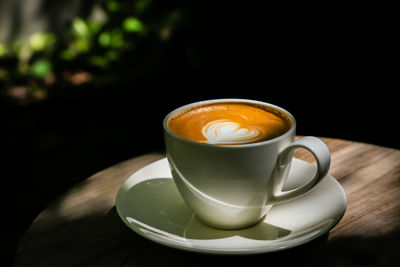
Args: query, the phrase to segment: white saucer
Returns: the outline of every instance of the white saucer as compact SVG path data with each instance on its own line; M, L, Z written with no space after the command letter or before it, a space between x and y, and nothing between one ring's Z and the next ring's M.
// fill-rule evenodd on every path
M346 208L346 196L342 187L332 176L328 175L312 190L303 196L293 201L274 206L262 222L250 228L239 230L219 230L203 225L193 216L192 212L181 197L171 177L169 166L166 157L148 165L131 175L121 187L116 197L116 208L119 215L125 224L134 231L146 238L161 244L179 249L212 254L252 254L276 251L300 245L310 241L322 235L334 227L342 217ZM314 166L301 160L294 158L287 183L284 189L290 189L305 183L315 170Z

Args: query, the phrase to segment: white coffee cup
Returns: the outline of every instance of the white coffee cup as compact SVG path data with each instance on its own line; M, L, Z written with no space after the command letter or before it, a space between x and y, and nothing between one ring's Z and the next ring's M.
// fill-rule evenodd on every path
M309 191L325 177L330 167L330 153L326 145L319 139L315 137L304 137L294 141L295 137L296 123L295 118L287 111L277 106L259 101L242 99L218 99L189 104L174 110L165 117L163 124L167 156L173 178L178 189L184 200L202 222L213 227L223 229L238 229L248 227L257 223L266 215L273 205L296 199ZM168 120L175 115L197 106L224 102L232 102L247 103L274 109L285 115L291 122L291 128L285 133L275 138L265 141L253 143L236 145L220 145L197 142L180 137L168 128ZM316 159L317 166L315 174L308 183L298 188L288 191L282 191L289 172L293 153L297 148L304 148L310 151Z

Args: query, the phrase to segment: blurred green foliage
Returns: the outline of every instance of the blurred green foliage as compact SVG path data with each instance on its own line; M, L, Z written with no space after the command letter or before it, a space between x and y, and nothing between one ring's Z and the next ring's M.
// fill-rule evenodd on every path
M141 49L150 43L153 47L166 42L170 37L172 28L176 26L182 15L182 11L178 8L169 8L161 11L156 5L155 0L106 0L101 3L100 9L97 7L97 15L86 17L77 17L72 20L65 33L41 32L32 33L28 41L15 43L8 45L0 43L0 91L17 86L22 86L31 91L41 91L41 96L46 95L56 90L51 90L55 85L66 84L75 85L85 82L93 81L97 79L82 79L76 82L70 79L73 73L86 72L91 77L110 75L119 75L121 68L136 64L133 60L142 53Z
M134 17L127 17L123 22L123 29L128 32L144 32L145 30L145 28L141 21Z
M35 76L38 77L43 78L50 74L52 71L52 66L50 61L44 58L40 59L39 59L33 62L30 67L30 73Z

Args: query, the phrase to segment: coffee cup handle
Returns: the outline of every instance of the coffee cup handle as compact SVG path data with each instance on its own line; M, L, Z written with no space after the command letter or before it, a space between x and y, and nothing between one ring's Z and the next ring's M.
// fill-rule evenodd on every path
M299 139L293 142L280 153L278 157L277 164L274 171L273 181L274 185L272 194L268 201L268 204L276 204L288 201L299 197L309 191L325 177L329 169L331 160L330 151L324 142L315 137L308 136ZM283 178L288 176L283 172L288 172L290 168L286 167L291 161L294 151L298 148L304 148L310 151L316 159L317 167L316 173L312 179L304 185L295 189L286 191L281 191L285 182Z

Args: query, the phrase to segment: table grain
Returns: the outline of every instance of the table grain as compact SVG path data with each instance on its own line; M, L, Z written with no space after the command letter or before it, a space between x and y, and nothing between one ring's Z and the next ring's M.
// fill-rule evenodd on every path
M362 143L329 138L321 138L331 150L332 161L329 173L338 180L346 192L348 204L344 217L328 234L307 244L285 251L248 256L221 256L200 254L177 250L159 245L143 238L132 231L119 219L115 207L115 198L120 186L132 173L152 162L165 157L164 153L151 153L127 160L97 173L70 189L42 211L33 222L25 234L16 253L15 266L154 266L158 265L177 266L236 266L266 263L289 266L294 263L298 266L400 266L400 258L397 248L400 242L400 150ZM296 150L295 157L311 162L313 158L305 149Z

